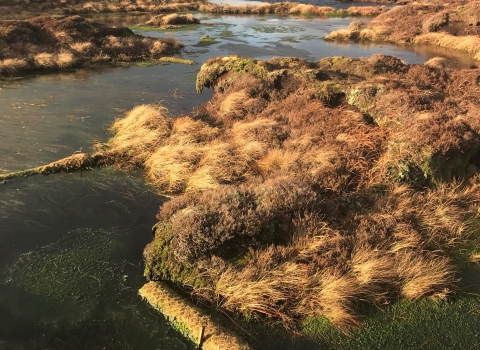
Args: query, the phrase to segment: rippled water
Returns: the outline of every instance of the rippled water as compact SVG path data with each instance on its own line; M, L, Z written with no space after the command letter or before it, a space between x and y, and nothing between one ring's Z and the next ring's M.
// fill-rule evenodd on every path
M150 310L137 296L137 291L144 281L142 274L142 249L151 239L151 227L155 222L155 215L163 199L153 194L144 183L140 173L124 173L109 168L78 174L65 174L14 180L0 186L0 349L192 349L192 345L168 326L161 316ZM81 147L87 151L94 140L106 140L105 126L137 104L161 102L174 117L209 99L212 91L206 90L201 96L195 93L195 76L200 66L164 65L45 75L1 83L0 92L0 172L10 172L46 163L69 155ZM375 53L391 54L411 63L423 62L436 55L448 56L457 65L468 66L476 63L467 57L444 50L421 47L399 47L375 44L363 45L352 43L337 45L319 40L330 31L348 26L349 19L318 19L240 16L211 16L202 20L207 24L191 30L164 32L138 32L146 35L176 37L186 44L183 56L201 63L211 57L234 54L258 58L269 58L277 55L302 57L313 60L332 55L369 56ZM105 17L95 16L96 20L119 24L140 22L141 17ZM286 344L279 339L264 346L271 349L306 348L300 341ZM218 42L208 47L197 46L202 34L214 37Z

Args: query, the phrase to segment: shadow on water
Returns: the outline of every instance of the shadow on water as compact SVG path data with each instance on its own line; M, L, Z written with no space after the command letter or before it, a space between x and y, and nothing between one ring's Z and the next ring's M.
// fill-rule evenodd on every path
M137 290L145 282L142 273L142 250L151 239L151 227L155 222L155 215L163 199L157 196L145 185L140 172L122 173L111 168L80 174L67 174L14 180L0 187L0 349L193 349L192 345L171 328L160 315L150 310L137 296ZM200 66L160 65L154 66L55 74L3 82L0 87L0 172L8 172L36 166L70 155L81 147L87 151L94 140L106 141L108 137L104 130L117 117L139 104L161 102L173 117L187 112L193 107L211 98L211 89L198 96L195 89L195 76ZM219 16L207 20L212 24L192 30L169 32L137 32L158 37L173 36L185 43L184 57L200 63L212 57L234 54L263 59L278 55L297 56L312 60L334 55L365 57L377 53L392 54L410 63L421 63L436 55L448 56L466 66L472 64L468 57L430 48L351 43L340 45L327 43L320 39L332 30L348 27L349 18L319 19L237 16ZM293 340L273 334L266 337L261 346L266 349L305 349L316 347L299 339ZM101 20L113 25L130 25L146 19L138 16L95 16L95 20ZM203 34L213 37L219 42L206 49L195 47Z

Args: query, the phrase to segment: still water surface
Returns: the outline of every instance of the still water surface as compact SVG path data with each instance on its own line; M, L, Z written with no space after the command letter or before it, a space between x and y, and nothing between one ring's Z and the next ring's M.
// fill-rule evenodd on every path
M109 168L80 174L65 174L14 180L0 186L0 349L193 349L193 345L168 326L161 316L150 310L137 296L137 291L144 281L142 274L142 250L151 239L151 227L155 222L155 215L163 199L155 195L144 183L140 173L124 173ZM206 89L201 96L195 93L195 77L200 66L164 65L46 75L2 83L0 90L0 172L9 172L36 166L70 155L81 147L88 151L94 140L105 141L109 136L103 131L114 119L138 104L160 102L176 117L210 98L212 92ZM296 56L312 60L335 55L363 57L378 53L394 55L410 63L421 63L436 55L446 56L454 65L467 67L476 63L467 57L441 49L424 47L404 47L376 44L363 45L352 43L339 45L327 43L320 39L331 31L348 26L350 19L318 19L240 16L217 16L202 19L209 24L190 30L163 32L137 32L148 36L174 37L185 43L184 57L200 63L211 57L234 54L264 59L276 56ZM305 344L278 339L264 344L265 349L306 349ZM119 24L140 22L140 17L97 17L96 20ZM207 47L198 45L201 35L213 36L219 42Z

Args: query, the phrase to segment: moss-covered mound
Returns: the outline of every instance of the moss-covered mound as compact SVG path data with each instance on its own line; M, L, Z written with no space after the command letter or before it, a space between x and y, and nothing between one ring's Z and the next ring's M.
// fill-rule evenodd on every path
M154 230L156 238L145 248L146 276L154 280L171 280L186 286L195 294L228 310L251 316L270 315L287 323L310 316L322 315L338 326L359 325L362 305L388 303L398 298L418 299L424 297L447 298L456 288L462 269L478 258L480 243L478 215L480 187L478 148L480 143L477 90L480 83L480 70L449 70L422 65L408 65L393 57L375 55L368 59L327 58L315 63L293 58L276 58L260 61L233 56L208 60L197 75L197 91L213 86L213 99L184 116L172 120L160 106L139 106L112 126L115 136L99 150L122 168L144 167L147 178L160 193L176 196L161 207Z
M128 28L116 28L108 27L98 23L88 21L79 16L44 16L23 21L12 20L0 21L0 76L25 74L29 72L43 70L56 70L77 67L92 63L108 63L141 61L154 59L177 52L183 45L174 39L156 39L143 37L135 34Z
M453 49L471 54L475 59L480 60L480 1L469 1L459 0L447 2L441 1L425 1L413 1L404 6L397 6L380 15L368 23L358 22L351 23L348 29L343 29L333 32L324 39L329 40L349 40L354 39L400 43L429 44Z

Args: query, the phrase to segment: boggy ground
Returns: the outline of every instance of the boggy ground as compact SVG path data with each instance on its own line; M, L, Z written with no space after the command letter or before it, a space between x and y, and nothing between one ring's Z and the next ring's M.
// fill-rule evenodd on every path
M353 39L377 41L384 41L397 43L430 44L462 51L471 54L475 59L480 60L480 1L451 1L447 2L433 0L429 0L411 2L404 6L397 6L380 15L368 23L360 22L354 22L346 29L336 31L327 36L325 40L348 40Z
M147 12L156 13L173 12L197 10L200 4L205 2L201 0L108 0L102 1L80 0L33 0L29 1L21 0L0 0L0 18L9 19L18 18L23 19L44 14L53 15L51 14L64 15L109 12L119 13L124 12Z
M47 71L77 67L92 64L113 64L123 62L130 62L156 59L166 55L171 55L178 52L183 45L175 39L167 38L168 39L151 38L135 35L129 28L113 28L97 23L88 21L81 16L42 16L26 20L0 21L0 76L16 75L16 76L36 71Z
M328 16L375 16L387 10L385 6L366 6L361 7L353 6L346 10L336 10L332 7L326 6L317 6L292 2L265 3L258 5L247 5L235 6L220 4L212 4L205 0L109 0L98 2L87 0L34 0L27 2L23 0L0 0L0 18L10 19L15 18L26 18L31 17L35 14L81 14L107 12L133 12L168 13L186 11L198 11L229 14L254 14L263 15L268 14ZM393 1L384 1L390 3Z
M458 284L463 272L480 260L479 212L480 178L478 174L480 138L479 107L480 69L450 70L422 65L408 65L393 57L375 55L368 59L326 58L314 63L294 58L274 58L267 61L258 61L234 56L208 60L197 75L197 91L213 86L213 98L184 116L171 119L163 107L156 105L139 105L111 127L115 135L107 144L99 145L99 153L123 168L144 168L147 178L158 191L173 198L161 207L154 230L154 240L145 248L146 276L152 280L172 280L203 299L228 311L242 314L249 318L274 317L288 327L310 316L322 316L341 329L360 325L364 306L387 304L400 298L411 299L427 298L446 299L461 291Z

